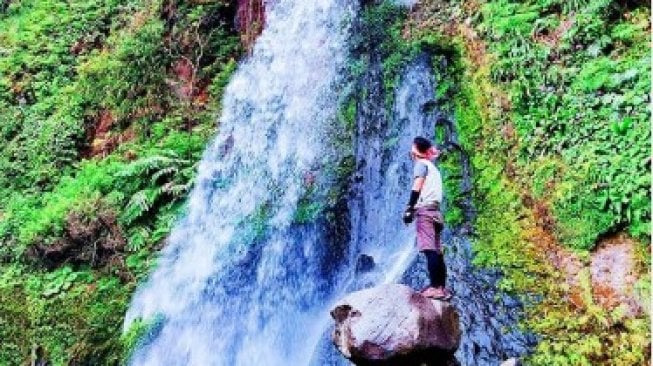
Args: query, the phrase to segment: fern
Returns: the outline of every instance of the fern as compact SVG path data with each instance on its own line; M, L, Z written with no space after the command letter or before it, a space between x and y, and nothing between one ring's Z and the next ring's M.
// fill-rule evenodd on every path
M165 151L160 155L149 156L138 160L130 164L122 171L118 175L123 178L140 176L154 172L160 176L172 171L173 170L190 163L188 160L179 158L175 152L171 151Z
M122 178L132 182L136 182L137 188L126 206L122 219L125 224L129 225L143 218L158 206L167 203L172 203L184 197L191 190L196 164L190 160L180 158L174 151L165 151L160 154L146 157L135 161L125 167L118 175Z
M170 166L162 169L154 173L151 177L151 181L152 183L156 183L161 177L170 176L174 176L179 170L179 168L174 166Z
M125 208L122 219L124 223L128 225L131 224L146 214L150 211L161 192L161 188L146 188L134 194Z
M143 226L139 226L129 231L129 238L127 247L127 251L136 252L142 249L147 245L152 234L151 230L148 228Z

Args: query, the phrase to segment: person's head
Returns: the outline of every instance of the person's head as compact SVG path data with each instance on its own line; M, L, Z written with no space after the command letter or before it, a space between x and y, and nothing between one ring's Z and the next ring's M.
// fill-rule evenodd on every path
M419 136L414 138L411 150L411 155L414 159L418 158L427 159L433 159L438 156L439 152L428 139L423 137Z

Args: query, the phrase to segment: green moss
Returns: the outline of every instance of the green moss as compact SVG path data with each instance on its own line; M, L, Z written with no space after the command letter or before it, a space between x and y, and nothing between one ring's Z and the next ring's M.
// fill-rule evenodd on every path
M482 91L468 78L473 74L463 71L455 101L455 120L463 148L470 154L474 174L473 181L474 185L473 200L478 213L474 226L476 240L474 244L475 257L474 262L479 266L501 268L504 273L500 286L503 290L520 294L526 297L532 292L537 279L532 275L540 269L529 250L530 244L522 236L526 226L525 216L519 195L514 186L503 175L502 159L493 154L487 145L481 149L475 141L482 141L490 146L494 145L492 140L499 138L492 131L492 122L483 111ZM507 148L504 142L497 141L494 149Z
M406 9L389 0L385 0L378 4L367 6L363 9L361 17L361 32L362 39L355 39L354 43L359 42L362 47L376 47L376 53L382 60L383 83L386 108L390 109L393 103L394 91L399 81L401 71L419 50L416 46L403 38L402 33L403 25L407 15Z
M438 159L440 168L443 172L444 194L447 203L445 219L447 223L452 226L457 226L464 223L464 216L461 205L464 198L461 188L462 178L461 159L458 151L454 151L445 154Z
M165 322L165 316L162 314L157 314L149 319L137 319L133 321L129 328L121 337L121 342L123 346L123 356L121 362L126 365L133 356L134 351L145 346L155 338L161 330Z
M0 135L0 168L4 173L0 178L0 189L15 188L29 192L44 186L51 186L78 156L79 140L83 137L84 125L83 96L77 94L74 86L78 57L70 50L79 42L96 40L103 43L112 18L121 13L118 1L75 1L71 3L58 1L24 1L10 5L5 16L0 19L0 42L3 46L0 64L0 117L2 128Z
M356 127L356 119L358 108L356 99L352 97L345 103L340 107L339 112L340 121L344 126L347 131L353 131Z
M300 201L294 216L294 222L300 224L305 224L310 223L317 219L323 211L323 205L318 202L313 202L305 199Z
M3 322L9 322L1 327L11 341L0 344L0 356L4 364L22 364L27 358L33 346L42 346L46 352L46 357L56 365L62 365L74 360L81 363L93 364L118 365L122 347L119 340L121 331L122 317L124 313L132 286L126 286L113 277L99 275L86 270L73 270L68 266L52 272L35 271L31 268L19 265L4 265L0 267L2 275L0 283L0 307L3 311ZM6 318L5 314L21 314L16 318Z
M484 7L482 27L486 29L490 38L489 49L498 59L493 65L493 77L498 86L511 92L512 116L516 129L519 147L518 169L530 172L543 161L557 159L564 173L553 180L531 182L536 186L547 185L551 191L546 197L553 207L557 238L571 248L591 249L600 235L625 228L641 240L647 240L650 217L650 181L645 166L650 151L647 141L650 135L646 97L650 72L650 48L643 40L644 9L637 7L633 9L611 2L592 1L580 7L572 22L570 14L550 15L544 3L490 2ZM554 46L521 37L526 29L545 33L554 31L564 20L571 24L559 45ZM520 16L534 12L538 19L535 23ZM500 26L510 23L511 27Z
M270 227L270 219L272 218L273 210L271 203L260 203L251 214L241 220L237 228L239 234L235 236L238 245L246 248L260 243L266 236Z

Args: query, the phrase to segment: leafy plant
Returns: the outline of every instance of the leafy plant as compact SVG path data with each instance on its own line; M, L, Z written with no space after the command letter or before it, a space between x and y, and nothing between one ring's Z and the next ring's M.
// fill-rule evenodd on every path
M650 125L650 112L647 108L650 71L650 45L647 32L650 16L648 8L642 4L597 0L561 1L553 0L519 1L491 0L459 7L434 1L423 1L411 26L414 37L437 39L433 32L452 39L440 43L457 46L462 68L454 71L460 78L454 91L456 125L464 148L470 152L474 170L474 201L477 211L474 248L476 264L500 269L504 275L499 288L519 294L527 305L523 327L539 334L539 344L526 362L535 365L643 364L649 361L647 314L627 319L620 310L607 311L593 304L586 272L583 282L585 306L577 307L568 302L569 290L560 269L553 266L547 251L561 244L587 256L602 234L626 231L640 240L642 248L650 247ZM650 254L642 254L644 261L650 261Z
M129 164L116 175L121 179L126 180L140 182L140 189L132 195L127 204L122 219L126 225L130 225L157 206L162 198L170 204L183 197L190 189L196 168L196 163L190 160L181 158L173 151L165 151L160 155L154 155L139 159Z
M153 264L156 245L165 238L181 213L194 176L194 171L208 140L215 134L215 116L220 108L220 98L240 55L239 37L232 24L233 4L224 1L200 2L177 0L172 2L97 0L84 1L30 0L0 4L0 170L0 296L0 334L6 341L0 343L0 364L24 364L33 344L42 346L52 364L119 364L122 351L120 324L136 280L144 277ZM84 264L55 263L52 272L45 272L39 263L22 264L35 247L44 248L56 244L67 235L67 216L80 213L86 221L98 220L92 209L99 206L120 214L119 231L127 235L127 253L121 252L104 267L91 270ZM192 81L178 67L185 58L191 61Z

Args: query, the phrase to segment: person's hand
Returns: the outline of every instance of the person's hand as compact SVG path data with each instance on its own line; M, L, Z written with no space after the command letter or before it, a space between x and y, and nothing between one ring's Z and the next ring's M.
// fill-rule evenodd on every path
M405 210L402 218L405 225L406 224L407 225L413 222L415 209L411 207L407 207L406 210Z

